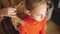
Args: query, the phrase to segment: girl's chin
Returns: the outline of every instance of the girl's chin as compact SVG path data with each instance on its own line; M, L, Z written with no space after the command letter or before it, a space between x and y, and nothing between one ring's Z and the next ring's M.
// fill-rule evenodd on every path
M36 19L36 21L40 22L44 19Z
M39 22L42 20L35 20Z

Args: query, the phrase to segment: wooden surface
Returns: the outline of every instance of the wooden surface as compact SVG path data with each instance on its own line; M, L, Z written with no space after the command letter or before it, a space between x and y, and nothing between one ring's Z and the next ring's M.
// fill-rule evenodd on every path
M49 20L47 23L47 34L60 34L60 30L59 26L56 25L53 21Z

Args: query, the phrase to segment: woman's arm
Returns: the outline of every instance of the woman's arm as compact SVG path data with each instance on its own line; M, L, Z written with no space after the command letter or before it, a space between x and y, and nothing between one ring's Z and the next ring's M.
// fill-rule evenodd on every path
M23 24L22 18L21 20L20 17L17 16L15 10L17 9L13 8L5 8L0 11L0 16L4 19L3 17L6 16L6 17L10 17L12 22L12 24L16 30L18 29L17 26L19 24Z
M1 22L1 26L3 30L4 33L5 31L5 34L17 34L18 33L13 26L11 21L9 17L4 17L4 18Z

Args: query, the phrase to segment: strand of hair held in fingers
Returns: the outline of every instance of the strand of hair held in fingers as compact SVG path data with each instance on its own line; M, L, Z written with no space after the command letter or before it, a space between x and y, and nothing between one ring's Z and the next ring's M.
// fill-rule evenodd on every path
M20 19L20 16L19 18L16 14L15 17L11 17L11 19L12 23L16 30L18 30L17 26L16 25L20 24L24 25L24 21ZM21 6L24 2L23 1L21 2L15 7L17 11L17 8L21 7L19 8L23 7Z

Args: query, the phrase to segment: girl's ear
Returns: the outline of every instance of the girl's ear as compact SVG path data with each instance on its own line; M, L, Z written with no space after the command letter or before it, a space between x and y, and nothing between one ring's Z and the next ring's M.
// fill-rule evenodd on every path
M28 15L31 15L31 11L27 10L24 12Z

